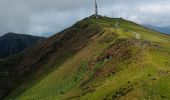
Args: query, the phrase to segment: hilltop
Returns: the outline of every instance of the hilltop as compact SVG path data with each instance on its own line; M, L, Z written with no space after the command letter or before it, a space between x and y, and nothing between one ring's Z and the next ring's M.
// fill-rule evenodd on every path
M170 99L169 93L170 91L170 60L170 36L151 30L133 22L117 18L110 18L101 16L97 20L93 15L76 23L72 26L36 45L13 57L1 61L0 68L5 72L10 73L3 75L3 79L0 80L0 89L1 97L5 97L5 99L26 100L30 99L41 100L62 100L69 99L82 100L87 99L92 100L115 99L123 100L127 99L131 100L136 99Z
M41 41L45 39L46 38L34 36L29 35L19 34L11 32L9 33L8 33L0 37L0 58L10 56L8 55L12 55L18 53L23 50L30 47L31 46L36 43Z

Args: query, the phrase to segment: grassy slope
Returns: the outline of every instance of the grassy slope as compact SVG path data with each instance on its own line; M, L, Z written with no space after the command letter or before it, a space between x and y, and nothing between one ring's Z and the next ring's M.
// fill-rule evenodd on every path
M28 88L32 87L32 85L36 84L47 75L57 68L70 57L71 57L88 43L89 39L90 38L94 36L95 34L100 33L101 28L96 25L90 24L87 23L92 23L87 19L85 19L81 22L79 22L70 27L70 28L66 29L59 33L49 38L44 41L33 46L33 47L26 50L20 53L5 59L5 63L0 64L0 71L6 72L1 74L0 75L0 99L9 94L16 88L18 89L11 94L16 95L18 95L24 91ZM20 86L19 88L17 87Z
M26 100L29 99L36 100L40 99L43 100L80 99L98 100L103 99L119 99L123 100L148 99L170 99L169 93L170 91L170 60L170 37L153 31L131 22L120 19L116 19L104 18L99 19L89 18L90 22L94 24L99 25L102 29L101 33L91 38L91 41L89 41L88 45L83 48L72 57L61 65L38 83L34 85L25 91L19 96L16 97L10 96L6 99ZM114 25L119 21L119 29ZM136 34L138 35L139 39L136 39ZM137 32L135 34L132 32Z

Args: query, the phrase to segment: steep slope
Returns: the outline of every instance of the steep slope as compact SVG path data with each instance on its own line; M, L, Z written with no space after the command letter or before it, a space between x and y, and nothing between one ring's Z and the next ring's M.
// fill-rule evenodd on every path
M8 33L0 37L0 58L8 56L19 52L29 47L37 42L44 40L46 38L39 37L28 35L20 34L12 33Z
M5 99L27 100L29 99L42 100L63 100L67 99L88 100L118 99L122 100L147 99L170 99L169 93L170 91L170 60L170 36L156 32L132 22L121 19L114 19L101 16L98 20L92 16L77 23L68 29L48 39L39 45L34 47L27 51L27 55L16 65L11 65L25 73L27 73L25 77L30 76L30 70L32 73L30 78L26 78L26 81L23 81L22 85L13 90ZM18 77L26 74L20 73ZM14 61L11 58L10 61Z
M0 71L1 71L0 90L0 97L4 98L4 96L9 94L11 90L15 89L16 87L22 83L24 83L27 85L23 88L31 86L29 82L33 80L32 84L36 83L39 80L44 76L54 69L58 67L64 60L71 56L85 46L86 44L90 39L92 37L96 34L100 33L100 27L92 23L88 19L84 19L84 21L76 23L76 24L69 28L51 37L40 43L33 46L33 47L26 50L19 54L14 56L15 57L10 57L6 59L1 60ZM22 89L21 92L23 91Z

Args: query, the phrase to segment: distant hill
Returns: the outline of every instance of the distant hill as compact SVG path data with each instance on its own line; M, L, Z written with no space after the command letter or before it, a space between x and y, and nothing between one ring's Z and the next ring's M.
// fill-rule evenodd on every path
M0 37L0 58L15 54L16 53L17 53L27 48L36 43L45 39L46 38L34 36L21 34L18 34L10 32L11 33L8 33Z
M170 77L170 36L152 30L143 26L130 21L118 18L109 18L100 16L97 20L94 16L90 16L76 23L72 26L48 38L42 42L38 43L18 54L14 56L3 59L0 60L0 99L4 98L4 100L146 100L150 99L155 100L170 100Z
M168 27L160 27L149 25L144 25L147 27L153 29L162 33L170 34L170 26Z

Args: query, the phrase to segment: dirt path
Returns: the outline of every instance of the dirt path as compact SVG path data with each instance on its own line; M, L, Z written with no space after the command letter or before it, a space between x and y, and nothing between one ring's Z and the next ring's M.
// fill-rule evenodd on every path
M135 36L136 39L141 39L141 35L140 34L136 32L132 32Z
M141 39L141 37L140 33L135 32L131 31L130 31L133 35L134 33L135 38L137 39ZM116 21L115 27L118 28L120 28L120 25L119 27L120 23L119 21Z
M120 24L119 21L116 21L115 27L118 28L120 28L119 25Z

